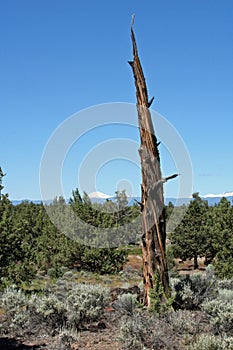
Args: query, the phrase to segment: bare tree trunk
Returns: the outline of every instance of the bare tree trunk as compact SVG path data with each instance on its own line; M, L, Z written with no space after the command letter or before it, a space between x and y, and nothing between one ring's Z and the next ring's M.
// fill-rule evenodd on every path
M161 175L160 159L157 139L155 135L149 108L153 100L148 101L148 96L146 83L138 55L134 33L131 26L131 36L133 47L133 61L128 62L132 68L135 80L137 103L138 119L141 143L139 151L141 162L142 183L141 188L141 196L142 224L142 239L141 244L142 248L143 268L144 298L144 304L151 307L150 291L154 286L154 277L157 273L157 279L162 285L164 293L160 297L162 304L170 295L169 282L167 265L165 253L166 249L166 236L165 213L164 207L163 184L168 179L163 179Z
M193 268L194 270L199 268L198 262L198 258L196 254L194 256L194 264Z

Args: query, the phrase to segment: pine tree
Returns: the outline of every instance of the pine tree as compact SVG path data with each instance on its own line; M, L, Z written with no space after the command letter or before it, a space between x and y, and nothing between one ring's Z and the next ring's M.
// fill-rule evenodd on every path
M4 174L1 167L0 168L0 199L1 201L2 191L4 187L2 184L3 177L7 174Z
M233 276L233 221L233 208L230 203L226 198L222 198L218 205L213 208L212 213L213 217L212 224L212 243L214 251L216 255L214 259L214 263L215 271L216 275L221 278L232 278Z
M206 225L206 220L208 209L208 202L203 200L199 197L198 193L193 193L193 199L190 203L187 211L184 217L178 227L170 234L170 238L174 255L175 257L180 258L184 260L194 258L194 269L198 269L198 256L205 256L206 238L206 233L205 229Z

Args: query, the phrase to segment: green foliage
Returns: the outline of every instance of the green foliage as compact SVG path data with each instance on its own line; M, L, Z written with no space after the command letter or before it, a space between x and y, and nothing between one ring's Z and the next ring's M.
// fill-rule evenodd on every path
M140 216L140 211L137 205L128 206L128 201L124 190L121 192L116 192L116 196L114 200L108 200L103 204L95 203L92 205L88 196L85 192L83 198L80 202L78 193L73 194L73 198L70 199L70 204L75 216L80 220L76 231L79 242L86 243L86 245L98 247L114 247L121 246L130 242L134 243L139 240L140 233L140 226L139 222Z
M215 273L220 278L227 278L229 279L233 277L233 258L232 254L233 248L233 208L230 203L226 198L222 198L219 204L213 208L212 243L216 253L214 261Z
M127 260L127 254L126 250L105 248L91 248L85 247L83 255L81 259L81 264L82 268L94 272L98 272L102 274L108 273L106 274L116 273L120 271Z
M229 279L233 277L233 258L232 254L233 248L233 208L230 203L226 198L222 198L218 205L211 207L196 194L194 194L193 199L190 203L187 211L179 226L172 232L171 232L169 237L171 241L172 249L174 256L183 260L194 258L194 268L198 268L197 261L197 257L205 256L205 264L213 263L216 276L223 279L227 278Z
M231 256L233 249L233 245L230 249L225 247L224 251L220 252L218 252L216 258L214 262L215 270L216 275L220 278L227 278L231 279L233 276L233 257Z
M4 187L2 184L2 181L3 177L7 174L4 174L1 167L0 168L0 200L1 198L1 192Z
M213 208L212 213L212 245L215 252L215 257L213 263L215 271L216 276L222 279L227 278L229 279L233 277L233 260L232 256L233 246L233 208L230 203L226 198L222 198L218 205Z
M184 204L180 206L174 206L171 202L167 204L169 205L167 206L165 206L166 222L166 230L168 234L174 231L175 229L180 223L184 217L185 214L188 208L188 206Z
M79 191L77 187L76 189L72 191L72 195L69 201L69 203L74 205L75 204L82 204L83 201Z
M178 276L178 272L176 267L174 253L171 245L168 245L166 251L166 259L169 272L172 277Z
M166 220L168 220L171 216L171 215L174 210L174 206L172 202L170 200L168 204L165 208L165 212Z
M70 204L66 204L64 198L60 197L55 199L52 204L46 207L46 211L42 204L36 204L29 202L24 202L14 207L9 200L7 195L2 195L0 202L0 244L1 248L0 253L0 284L1 288L12 283L16 284L19 286L31 282L38 272L49 273L51 278L56 278L62 275L61 267L84 269L102 274L107 273L115 273L121 270L127 258L127 252L122 249L104 248L104 249L85 246L80 240L70 234L72 230L68 213L70 207L89 225L100 228L100 234L94 239L103 240L106 244L106 238L103 231L101 235L101 228L112 227L116 229L115 213L107 213L109 212L94 209L87 194L82 199L77 189L73 192ZM113 207L120 206L126 212L135 212L135 208L131 208L125 207L125 202L119 193L118 205L113 203ZM61 232L52 223L48 215L47 210L52 216L56 216L56 222L61 223L66 230L65 232ZM79 228L78 236L82 237L82 227ZM125 221L130 220L127 215L123 217ZM121 218L120 214L117 215Z
M155 273L154 276L153 288L150 292L149 297L150 295L151 304L151 308L150 310L156 314L161 315L165 313L170 309L173 302L174 301L172 297L168 298L164 295L164 292L162 284L159 279L157 273Z
M194 269L198 268L197 261L197 256L204 256L205 254L206 237L204 228L208 207L207 201L203 201L199 196L197 192L193 194L193 199L190 203L184 217L178 227L171 233L169 237L171 241L172 245L173 252L175 257L178 257L184 260L194 258Z

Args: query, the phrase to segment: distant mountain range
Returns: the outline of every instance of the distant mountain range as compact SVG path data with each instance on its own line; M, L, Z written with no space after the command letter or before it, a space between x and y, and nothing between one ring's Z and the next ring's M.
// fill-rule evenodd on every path
M209 194L200 197L204 200L207 200L209 205L213 205L218 204L222 197L228 198L226 199L232 203L233 203L233 192L225 192L221 194ZM114 196L109 196L101 192L94 192L89 195L89 196L92 202L95 203L104 203L106 199L113 200L114 200ZM169 197L165 198L165 203L167 206L169 202L173 202L172 203L177 206L185 205L183 204L188 205L192 198L180 198ZM135 200L139 201L142 199L139 197L128 197L129 206L130 205L132 205L135 201Z
M169 202L173 203L175 206L188 205L192 198L178 198L169 197L165 198L165 205L168 205ZM204 200L207 200L209 205L213 206L214 205L219 203L222 197L223 196L217 197L208 197L204 196L206 197L200 197ZM99 203L103 204L106 201L106 198L95 197L91 198L92 203ZM129 205L133 205L135 202L135 200L140 202L141 198L139 197L128 197L128 201ZM224 196L226 199L232 203L233 203L233 196ZM107 199L112 200L114 201L114 197L108 197Z
M200 197L204 200L207 200L209 205L213 205L218 204L220 200L224 197L233 204L233 192L225 192L221 194L208 194ZM101 192L93 192L89 194L89 198L91 199L92 203L98 203L103 204L107 199L109 200L113 200L114 202L115 197L113 196L107 195ZM169 202L171 202L175 205L178 206L184 205L188 205L192 198L180 198L168 197L164 199L167 206ZM24 201L27 201L32 202L36 204L40 204L43 200L29 200L25 199L23 200L12 200L12 205L17 205ZM133 205L136 199L136 201L140 201L142 199L139 197L128 197L128 201L129 205ZM47 199L46 204L50 204L53 200L48 200Z
M209 205L212 206L213 206L219 203L222 198L225 197L232 205L233 203L233 196L228 196L210 197L202 196L200 197L204 200L207 200ZM173 198L165 198L165 203L166 205L170 202L177 206L180 206L184 204L189 204L189 202L193 199L191 198L177 198L179 199Z

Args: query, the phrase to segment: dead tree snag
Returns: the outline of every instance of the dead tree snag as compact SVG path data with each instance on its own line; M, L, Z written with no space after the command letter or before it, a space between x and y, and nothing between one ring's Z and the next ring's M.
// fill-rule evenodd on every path
M145 79L139 58L132 23L131 30L131 36L133 48L133 61L129 62L133 72L135 82L137 103L138 120L141 143L139 150L141 165L142 180L141 191L141 200L140 204L142 216L142 237L141 244L142 248L143 268L144 298L144 305L151 306L150 292L153 288L156 274L156 279L163 286L163 295L161 295L161 303L164 303L170 295L168 272L165 251L166 253L166 229L164 203L163 188L163 183L179 174L175 174L166 178L162 178L160 165L159 144L155 135L151 115L149 110L154 98L148 101L148 94Z

